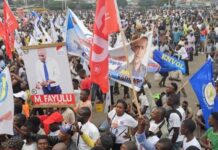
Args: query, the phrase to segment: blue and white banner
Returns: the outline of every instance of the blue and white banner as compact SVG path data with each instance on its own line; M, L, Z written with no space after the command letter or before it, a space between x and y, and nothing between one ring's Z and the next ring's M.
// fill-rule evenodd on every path
M160 72L168 72L177 70L181 70L181 71L183 74L186 73L186 69L184 61L178 59L172 56L165 54L162 52L158 50L155 50L153 53L153 60L158 63L161 67Z
M84 26L83 22L79 20L77 16L69 9L67 13L67 25L66 42L67 50L69 54L79 56L84 58L87 60L89 60L89 56L91 44L90 45L92 38L93 34Z
M13 130L14 112L14 104L13 93L12 89L11 78L8 67L6 67L0 74L0 135L5 134L13 135L14 134Z

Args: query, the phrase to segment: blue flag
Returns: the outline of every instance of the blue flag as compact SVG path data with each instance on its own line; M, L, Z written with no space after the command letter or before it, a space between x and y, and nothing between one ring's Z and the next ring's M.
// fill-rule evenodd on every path
M217 95L214 101L214 105L213 112L218 112L218 97Z
M205 122L207 128L209 128L208 120L210 115L213 110L214 112L214 102L216 98L217 100L216 94L216 90L214 84L215 86L213 79L213 65L211 60L210 59L205 62L205 63L190 79L190 83L197 97L203 113L203 115Z
M172 71L181 70L181 71L184 75L186 73L186 69L184 61L178 59L172 56L165 54L162 52L158 50L155 50L153 53L153 57L154 61L156 61L161 67L160 73L161 72L168 72Z
M86 59L90 58L88 56L90 50L91 44L90 44L92 40L91 40L93 36L91 32L87 29L81 20L77 17L73 11L69 9L67 13L67 24L66 41L67 51L72 55L80 56Z

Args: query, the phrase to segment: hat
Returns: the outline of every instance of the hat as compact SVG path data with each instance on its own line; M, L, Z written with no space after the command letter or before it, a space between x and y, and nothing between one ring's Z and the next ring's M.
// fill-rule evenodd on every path
M25 101L28 99L27 93L23 91L19 92L12 95L16 98L19 98Z
M185 42L184 44L184 41L180 41L178 44L178 45L183 46L184 46Z
M68 124L65 124L61 126L60 127L60 131L65 134L70 134L72 130L72 125L67 123Z

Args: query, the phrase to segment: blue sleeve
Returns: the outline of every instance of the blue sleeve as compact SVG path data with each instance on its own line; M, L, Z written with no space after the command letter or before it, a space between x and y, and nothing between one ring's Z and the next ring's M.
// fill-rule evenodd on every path
M143 145L141 146L147 150L156 150L155 145L151 144L146 138L145 134L143 133L144 134L140 134L136 133L135 137L137 142L141 145Z

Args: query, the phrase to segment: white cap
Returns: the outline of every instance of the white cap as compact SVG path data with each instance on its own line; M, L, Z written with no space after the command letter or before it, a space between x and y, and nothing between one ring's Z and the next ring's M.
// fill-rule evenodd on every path
M28 97L26 93L27 92L22 91L20 92L19 92L12 95L16 98L20 98L26 101L28 98Z
M185 43L182 41L181 41L177 44L183 46L184 46Z

